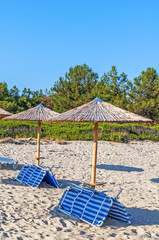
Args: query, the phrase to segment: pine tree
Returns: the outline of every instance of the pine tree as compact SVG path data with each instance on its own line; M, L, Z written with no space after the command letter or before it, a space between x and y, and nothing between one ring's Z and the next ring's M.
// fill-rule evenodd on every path
M131 81L131 89L129 94L129 98L131 103L131 108L137 113L147 117L155 120L159 119L159 77L156 71L152 68L147 68L147 70L142 72L138 77L134 78L134 82L132 83Z
M98 76L98 74L93 72L91 68L90 68L85 64L83 65L78 65L73 68L73 67L70 68L68 73L66 73L64 78L60 77L59 80L54 85L50 92L50 98L52 102L52 108L56 111L61 112L66 111L72 108L76 107L93 99L91 94L92 90L96 87Z
M128 82L127 76L124 72L119 75L115 66L112 66L111 70L103 75L101 78L100 82L98 82L96 89L96 95L101 98L105 101L120 107L125 108L127 107L128 101L127 95L129 88L128 84L127 86L127 80Z

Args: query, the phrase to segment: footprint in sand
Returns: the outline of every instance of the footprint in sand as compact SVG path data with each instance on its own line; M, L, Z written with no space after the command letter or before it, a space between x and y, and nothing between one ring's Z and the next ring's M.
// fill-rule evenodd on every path
M63 227L67 227L66 223L62 220L64 219L60 219L60 223L61 223Z
M57 227L56 230L58 231L62 231L62 228L61 227Z

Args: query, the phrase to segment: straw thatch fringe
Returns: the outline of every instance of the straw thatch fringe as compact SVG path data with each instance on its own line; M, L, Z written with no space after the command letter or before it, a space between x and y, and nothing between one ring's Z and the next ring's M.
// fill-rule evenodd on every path
M45 122L113 122L124 123L129 122L133 123L140 122L151 122L153 121L149 119L130 112L115 106L109 103L103 101L99 99L95 100L73 109L63 113L56 117L51 118Z
M8 117L2 118L5 120L15 120L32 121L42 121L52 117L56 117L60 114L58 113L53 111L47 108L42 105L39 105L31 109L29 109L27 110L13 115Z
M7 111L0 108L0 117L3 117L13 115Z

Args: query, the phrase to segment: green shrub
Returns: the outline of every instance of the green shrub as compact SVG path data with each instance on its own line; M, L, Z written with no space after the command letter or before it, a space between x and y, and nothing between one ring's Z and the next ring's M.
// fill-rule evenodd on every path
M129 124L131 123L122 124L110 123L112 124L104 123L99 123L98 136L98 140L113 141L117 141L122 142L128 139L133 140L152 140L159 141L159 125L147 126L142 126L138 124ZM56 140L54 139L75 140L93 140L93 135L94 123L51 123L53 124L47 123L42 123L41 134L41 138L49 139ZM0 137L32 137L37 138L37 129L38 123L34 121L35 122L21 121L8 121L0 120Z

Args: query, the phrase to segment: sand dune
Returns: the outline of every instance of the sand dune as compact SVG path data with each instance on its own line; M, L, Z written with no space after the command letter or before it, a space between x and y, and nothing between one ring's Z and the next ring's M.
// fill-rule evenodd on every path
M102 191L116 187L121 187L123 190L119 198L127 208L128 212L132 215L132 224L129 226L121 222L108 218L102 227L93 227L71 216L68 216L63 213L59 212L56 208L65 188L71 183L78 184L91 181L91 171L93 144L92 142L77 141L73 142L68 142L64 145L60 145L53 142L41 145L41 156L45 156L44 165L49 166L54 165L53 171L56 179L62 184L61 188L57 189L50 187L46 184L42 183L39 188L31 188L20 183L13 179L18 173L24 161L31 163L36 161L31 157L36 156L36 145L24 144L20 145L8 143L0 145L1 157L12 158L19 161L18 169L14 170L11 166L5 167L3 166L0 170L0 239L19 240L32 239L36 240L41 239L63 240L72 239L90 239L94 240L111 239L123 240L128 239L159 239L159 143L146 141L142 142L131 142L126 144L122 143L105 142L101 141L98 146L97 177L97 181L105 182L105 185L97 188ZM111 193L112 196L116 193Z

